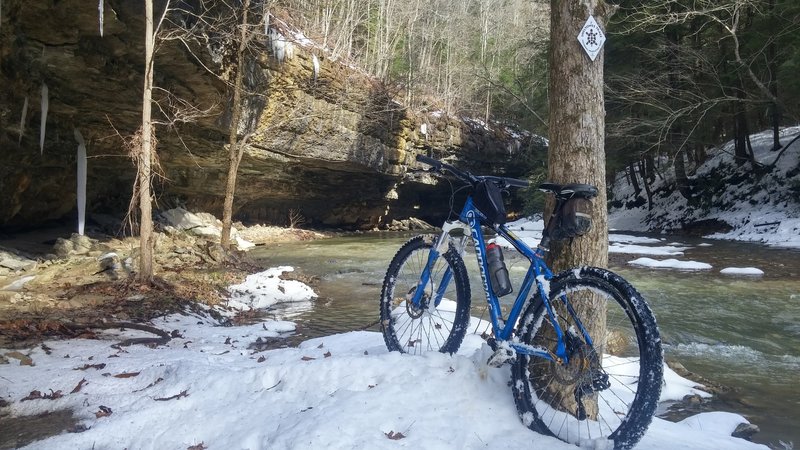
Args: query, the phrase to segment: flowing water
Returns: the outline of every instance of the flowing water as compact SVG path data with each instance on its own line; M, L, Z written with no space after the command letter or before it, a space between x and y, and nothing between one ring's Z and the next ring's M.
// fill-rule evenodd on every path
M632 268L624 263L636 258L612 254L611 267L635 285L648 300L657 318L665 344L666 358L681 362L688 370L734 390L717 396L709 406L714 410L739 412L762 429L753 440L782 448L778 441L800 443L800 430L795 425L800 409L800 251L771 248L756 244L696 240L680 237L674 240L692 246L681 259L710 263L714 269L694 272ZM302 243L273 245L255 250L253 256L261 258L266 265L293 265L299 275L309 278L320 298L309 304L282 306L269 313L299 323L297 340L360 329L377 330L378 300L385 270L394 253L411 236L395 233L369 233ZM479 314L485 304L473 254L467 255L465 261L471 274L473 313ZM766 273L761 277L720 275L719 270L726 267L758 267ZM513 279L523 276L527 266L507 251L506 257Z

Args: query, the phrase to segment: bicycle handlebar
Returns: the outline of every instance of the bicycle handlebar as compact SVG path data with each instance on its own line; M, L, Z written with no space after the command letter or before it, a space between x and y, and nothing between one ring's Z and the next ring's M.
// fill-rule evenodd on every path
M430 166L436 171L441 172L449 172L458 178L474 187L480 180L488 180L493 182L502 188L507 187L516 187L523 188L529 186L529 182L525 180L504 177L490 176L476 176L467 171L463 171L449 164L447 164L433 158L418 154L415 161L421 162Z

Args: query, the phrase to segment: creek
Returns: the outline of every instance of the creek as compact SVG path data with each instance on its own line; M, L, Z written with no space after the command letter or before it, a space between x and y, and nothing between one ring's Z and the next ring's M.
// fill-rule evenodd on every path
M612 254L610 268L629 280L648 300L660 326L667 359L681 362L687 369L716 383L731 388L730 392L718 395L704 406L705 410L730 411L744 415L761 429L752 439L781 449L780 441L800 445L800 430L795 426L800 413L800 274L800 251L774 248L757 244L696 239L680 236L672 239L690 247L680 259L706 262L713 266L712 270L695 271L637 268L626 264L638 256ZM361 329L377 331L378 301L386 267L396 251L412 235L399 233L366 233L299 243L278 244L252 250L251 255L269 266L291 265L301 279L309 279L320 298L311 303L283 305L267 312L270 316L297 322L298 330L293 342L315 337ZM485 306L474 256L470 254L464 257L471 275L473 315L480 315ZM725 267L756 267L764 271L764 276L734 276L719 274ZM507 250L506 258L513 279L523 276L527 265Z

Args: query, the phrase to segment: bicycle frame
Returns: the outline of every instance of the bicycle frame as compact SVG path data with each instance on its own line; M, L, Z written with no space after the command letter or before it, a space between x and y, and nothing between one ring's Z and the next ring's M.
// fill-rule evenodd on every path
M483 289L487 299L494 338L500 344L507 342L509 347L516 352L566 364L568 359L564 333L557 321L549 297L549 280L554 276L544 261L545 250L540 247L534 250L517 237L504 225L495 225L491 227L498 235L503 237L520 253L530 261L530 266L520 287L507 319L503 319L499 299L490 287L489 270L486 255L486 244L482 233L481 222L487 219L476 207L470 195L466 201L457 222L446 222L436 243L431 249L417 289L412 299L413 304L418 308L423 300L423 293L428 283L433 283L436 288L433 300L434 306L438 306L452 277L452 271L448 266L437 287L431 277L431 269L436 261L452 244L452 240L457 238L455 249L463 256L468 236L472 238L480 271ZM557 335L558 341L556 351L552 353L542 348L538 348L513 341L513 331L535 283L539 296L543 302ZM593 346L591 338L566 297L562 296L560 300L564 303L569 313L575 320L586 342Z

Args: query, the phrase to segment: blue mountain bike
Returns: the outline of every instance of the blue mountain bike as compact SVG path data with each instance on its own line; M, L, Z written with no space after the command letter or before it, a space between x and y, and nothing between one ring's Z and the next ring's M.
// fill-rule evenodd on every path
M598 191L593 185L544 183L538 188L554 195L557 202L537 250L533 250L506 228L501 190L528 186L528 181L502 177L476 176L435 159L419 155L416 160L432 167L424 171L439 176L453 176L471 190L456 221L446 221L439 236L416 236L404 244L391 261L383 283L380 305L380 325L388 350L416 354L432 351L455 353L469 330L479 329L481 320L470 315L471 291L463 259L468 241L472 240L487 301L492 331L487 343L495 350L487 363L497 367L508 361L512 364L512 391L521 421L530 429L583 447L629 449L641 439L651 421L659 399L663 375L663 357L660 337L654 316L642 296L624 278L598 267L577 267L554 275L543 261L551 241L582 235L592 224L586 208ZM531 263L505 318L498 298L512 293L506 270L492 243L488 247L481 227L488 228L509 243Z

